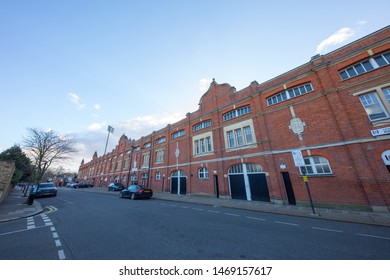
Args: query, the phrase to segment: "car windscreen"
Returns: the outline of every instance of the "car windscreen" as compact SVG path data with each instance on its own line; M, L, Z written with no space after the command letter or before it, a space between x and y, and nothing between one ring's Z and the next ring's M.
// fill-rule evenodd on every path
M53 188L56 186L53 184L41 184L41 186L40 184L38 188L42 189L43 188Z

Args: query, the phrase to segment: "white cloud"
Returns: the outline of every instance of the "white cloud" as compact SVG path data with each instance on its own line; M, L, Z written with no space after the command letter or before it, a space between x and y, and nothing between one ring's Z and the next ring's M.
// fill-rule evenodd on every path
M98 131L102 130L103 127L105 127L105 124L103 123L93 123L86 127L87 131Z
M366 20L360 20L362 21L359 21L356 23L360 26L367 24L369 22Z
M94 107L97 111L98 110L101 108L101 105L99 104L95 104Z
M116 131L124 133L130 138L134 139L138 139L143 136L151 134L152 132L163 128L168 125L176 122L184 118L185 118L185 114L177 112L178 113L164 113L152 115L148 115L142 116L127 120L119 124L118 123L118 128Z
M212 79L202 78L199 82L199 90L203 92L204 92L209 88L210 84L212 81Z
M328 48L329 47L339 45L343 43L349 39L355 36L355 31L349 27L345 27L340 29L326 39L324 40L317 46L316 51L317 53L321 53L327 50Z
M73 93L68 93L68 98L69 98L71 102L75 104L77 109L80 110L81 110L87 105L85 104L80 103L80 98L77 94Z
M120 137L124 134L129 138L138 140L143 136L149 135L154 131L159 130L186 117L184 113L177 112L175 113L163 113L136 117L119 123L112 123L111 125L115 130L113 134L110 134L107 149L107 153L111 152L118 143ZM73 171L77 171L82 159L86 162L90 161L95 151L101 156L103 155L107 138L107 122L97 122L85 127L83 132L77 133L73 132L70 135L77 143L78 152L72 155L72 160L65 165L65 168L69 168Z

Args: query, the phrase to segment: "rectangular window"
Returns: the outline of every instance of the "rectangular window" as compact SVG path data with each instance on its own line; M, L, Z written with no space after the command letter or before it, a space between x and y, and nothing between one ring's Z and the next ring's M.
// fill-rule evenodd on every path
M235 147L235 144L233 131L228 131L227 134L228 140L228 144L229 148L231 148Z
M155 161L156 163L160 163L164 161L164 150L157 150L155 154Z
M183 129L181 130L180 130L172 134L172 139L176 139L177 138L185 135L185 130Z
M383 106L378 98L377 94L375 92L371 92L360 96L360 100L365 110L371 121L374 121L386 118L388 117L388 115Z
M390 104L390 87L386 88L385 89L384 87L383 92L388 103Z
M212 148L211 137L206 137L206 143L207 149L210 153L212 150Z
M313 88L311 83L307 83L293 88L288 89L270 97L267 99L267 103L269 106L275 104L279 103L286 100L300 96L308 93L313 91Z
M242 107L241 107L224 114L223 116L223 120L226 121L231 119L236 118L243 115L248 114L251 112L251 109L249 105L246 106Z
M204 139L200 139L200 145L201 153L205 153L206 152L205 143Z
M243 141L242 131L241 128L240 129L236 129L235 132L237 146L242 146L244 142Z
M207 120L202 122L201 122L193 126L193 131L198 131L205 128L210 127L212 123L211 120Z
M207 136L203 137L205 138L199 138L201 139L194 140L193 144L194 146L194 154L197 155L206 154L212 152L212 144L211 137Z
M246 143L248 144L253 143L253 141L251 129L249 126L245 126L247 127L244 127L244 131Z
M148 154L144 154L143 157L143 162L142 166L144 167L149 166L150 154L151 153L146 153Z
M166 142L166 137L162 137L156 140L156 144L160 144Z
M383 67L390 64L390 52L385 52L387 53L380 54L372 58L366 59L353 65L339 71L339 74L342 80L344 80L355 77L355 76L360 75L378 68Z
M195 154L200 154L200 142L201 141L197 140L194 142L195 148Z

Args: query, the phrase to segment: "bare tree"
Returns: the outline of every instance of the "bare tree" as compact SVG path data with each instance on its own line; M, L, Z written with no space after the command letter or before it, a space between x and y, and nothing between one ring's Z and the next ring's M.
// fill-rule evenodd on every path
M27 155L29 156L36 168L35 181L39 184L44 174L48 170L52 163L61 161L65 160L69 158L70 154L76 152L75 146L75 142L71 139L67 137L58 135L57 133L52 130L46 131L36 128L28 128L28 136L23 139L23 145L25 149Z

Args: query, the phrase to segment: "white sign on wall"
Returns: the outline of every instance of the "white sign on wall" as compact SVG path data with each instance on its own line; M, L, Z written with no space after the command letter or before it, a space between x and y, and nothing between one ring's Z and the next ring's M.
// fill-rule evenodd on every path
M371 131L372 136L378 136L388 134L390 134L390 127L385 127L387 128L384 128L372 130Z
M292 150L292 153L291 151L294 160L295 166L298 167L305 166L305 164L301 150Z

